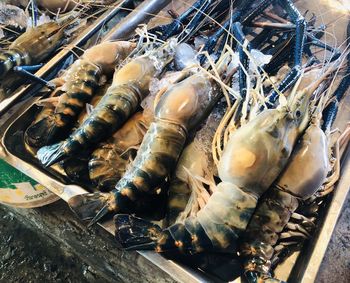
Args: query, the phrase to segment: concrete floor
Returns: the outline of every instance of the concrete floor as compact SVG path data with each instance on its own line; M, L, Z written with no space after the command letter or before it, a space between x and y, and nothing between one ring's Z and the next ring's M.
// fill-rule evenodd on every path
M350 194L348 194L344 207L333 234L322 263L320 269L316 282L323 283L337 282L341 283L350 282Z
M0 282L58 282L93 282L89 270L89 266L85 264L75 256L67 251L62 249L54 240L40 233L32 227L25 225L18 220L16 216L4 207L0 205Z

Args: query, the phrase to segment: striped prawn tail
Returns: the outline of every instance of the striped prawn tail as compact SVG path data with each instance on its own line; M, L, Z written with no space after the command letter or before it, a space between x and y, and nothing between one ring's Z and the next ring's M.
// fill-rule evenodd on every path
M234 185L227 183L220 183L218 188L211 197L205 207L198 213L196 217L189 217L182 223L177 223L161 231L155 229L153 224L149 223L149 227L147 228L144 220L142 223L143 228L139 229L138 225L140 222L135 220L131 215L127 220L125 216L115 216L116 232L116 236L121 245L129 249L139 249L144 247L148 248L153 247L158 252L162 252L176 250L192 253L196 253L206 251L219 251L233 253L237 251L237 240L245 229L253 212L257 202L256 198L243 191ZM137 242L141 236L140 231L146 232L142 237L142 247Z
M86 106L86 103L90 102L98 86L101 71L99 67L83 60L77 60L72 66L70 70L70 75L67 81L64 85L66 92L61 95L59 102L53 114L44 117L35 123L28 128L25 133L25 140L30 146L41 147L60 141L66 137L76 121L79 115Z
M161 205L156 203L157 197L160 193L158 189L175 168L179 157L186 141L186 134L182 126L159 120L150 125L150 127L138 151L138 153L130 168L119 181L113 191L109 193L91 194L80 195L72 198L69 202L70 208L82 219L92 219L91 225L110 212L119 212L130 213L150 209L150 204ZM93 209L90 208L93 204ZM98 207L101 210L97 211Z

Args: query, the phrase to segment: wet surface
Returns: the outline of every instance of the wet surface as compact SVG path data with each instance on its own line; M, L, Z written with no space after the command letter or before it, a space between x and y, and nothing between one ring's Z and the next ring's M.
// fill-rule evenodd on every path
M83 264L79 259L63 250L59 247L57 242L35 231L21 223L17 219L11 212L6 211L5 207L0 205L0 282L96 282L90 279L91 273L88 266Z

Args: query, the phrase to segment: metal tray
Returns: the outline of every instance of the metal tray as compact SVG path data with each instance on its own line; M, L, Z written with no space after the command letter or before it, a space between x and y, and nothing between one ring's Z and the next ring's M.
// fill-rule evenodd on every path
M350 147L343 155L342 175L335 192L329 200L321 220L321 224L314 236L304 247L302 251L293 255L283 264L277 268L276 274L279 279L287 280L289 282L314 282L320 265L347 194L350 184ZM4 124L5 130L2 140L0 150L0 157L10 164L48 188L53 192L66 201L72 196L86 192L85 189L69 182L66 177L51 169L45 169L41 167L36 159L25 149L23 139L23 134L37 112L38 108L35 104L37 98L28 105L23 105L14 115L18 118L8 126ZM167 259L158 254L148 251L139 251L140 254L162 269L179 282L211 282L220 280L183 265ZM346 107L350 102L350 95L341 103L341 110L336 121L336 126L340 128L344 128L345 122L350 120L350 114ZM112 223L103 223L100 225L113 234L113 227ZM235 282L241 282L238 278Z
M87 192L84 188L68 183L65 176L59 174L55 171L51 169L44 169L40 167L38 161L25 149L23 141L23 134L27 126L31 123L31 119L38 109L33 101L27 109L25 105L15 114L20 116L10 126L4 133L0 147L0 157L8 163L48 188L65 201L75 195ZM201 272L191 269L185 266L166 259L159 254L151 251L137 251L139 253L157 267L162 269L172 278L179 282L208 282L219 281L207 276L201 274ZM100 225L113 235L113 222L105 222Z
M0 128L0 134L2 138L0 146L0 157L13 166L45 186L64 200L68 201L70 197L86 192L84 188L69 182L65 176L51 169L43 169L39 163L25 148L23 140L23 133L32 121L39 108L34 104L39 98L34 97L24 102ZM328 200L322 215L319 227L314 236L304 247L301 252L293 254L286 262L278 267L276 271L276 278L290 282L303 282L308 283L315 282L316 276L338 218L342 209L350 184L350 148L344 153L341 177L335 191ZM144 257L157 267L165 271L170 277L179 282L223 282L219 278L166 258L161 255L151 251L137 251ZM344 130L346 122L350 120L350 112L347 105L350 105L350 94L340 104L340 111L334 126ZM36 74L43 77L52 72L58 64L68 56L70 52L62 52L58 54ZM80 45L87 40L105 21L101 17L78 41ZM22 87L13 97L31 97L31 94L38 90L37 86ZM105 229L113 234L114 228L111 222L99 223ZM117 12L118 7L105 13L105 20L112 17ZM166 1L144 1L156 3L163 5ZM108 36L115 38L121 36L113 33ZM240 282L239 278L233 282Z

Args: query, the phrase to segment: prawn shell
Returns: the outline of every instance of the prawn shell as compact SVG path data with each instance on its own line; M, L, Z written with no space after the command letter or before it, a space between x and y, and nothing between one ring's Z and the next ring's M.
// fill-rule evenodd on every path
M219 175L222 181L228 182L236 185L246 191L259 196L269 187L278 176L280 172L287 163L296 139L297 138L296 123L288 117L288 113L283 110L272 109L274 110L267 110L259 115L253 120L240 128L232 134L225 148L218 167Z
M243 238L243 242L240 247L240 252L245 260L245 266L246 270L253 270L266 273L270 268L270 259L272 258L274 251L274 246L277 242L279 238L279 234L288 222L292 213L297 209L299 203L297 198L286 192L280 191L277 187L273 187L261 198L245 232ZM253 264L257 259L263 263L261 264Z
M136 157L132 164L132 166L126 173L121 181L117 183L116 190L117 194L126 196L130 199L137 199L137 195L141 193L151 194L155 194L158 187L175 167L180 154L186 139L186 135L181 127L177 125L165 123L162 121L156 121L151 124L147 134L146 134Z
M217 91L213 90L213 86L211 82L205 74L200 73L191 76L170 88L162 97L155 109L155 116L162 119L181 125L188 130L192 129L202 119L208 108L216 102Z
M28 29L25 33L20 36L9 46L9 50L14 50L18 52L24 56L28 57L26 64L36 64L41 62L45 59L54 51L55 51L62 42L64 38L64 29L58 24L54 22L48 22L36 27Z
M114 42L106 41L92 47L86 50L81 58L87 61L98 66L103 74L110 75L119 65L130 53L135 47L135 43L130 42L126 41L118 41Z
M316 124L311 124L297 144L295 148L288 164L285 170L279 178L277 185L280 189L300 198L304 199L308 198L312 195L319 189L326 178L330 168L328 154L328 145L327 138L323 131Z

